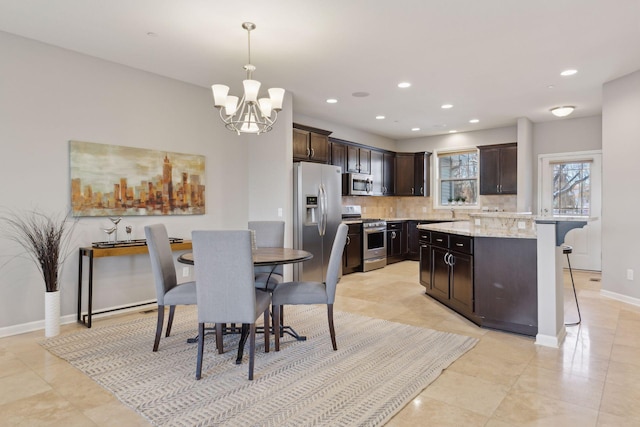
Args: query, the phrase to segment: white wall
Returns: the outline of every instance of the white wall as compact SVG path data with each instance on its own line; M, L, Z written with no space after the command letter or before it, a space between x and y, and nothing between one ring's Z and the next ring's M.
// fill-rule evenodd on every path
M261 180L252 183L252 192L248 192L250 175L247 171L247 161L250 144L224 128L212 103L210 90L155 75L0 32L0 183L0 206L18 209L38 208L50 212L66 212L70 206L68 140L76 140L206 155L206 214L197 216L125 217L120 225L132 224L134 238L143 238L143 225L159 222L166 222L170 236L189 238L192 230L200 228L246 228L250 198L261 193L266 195L274 183L261 188ZM11 332L9 327L43 320L44 286L31 261L14 257L19 248L6 240L0 239L0 336ZM96 309L154 299L155 295L148 257L139 256L96 259L94 304ZM78 255L75 249L65 264L62 279L62 316L75 314ZM101 229L109 225L108 218L81 218L74 232L74 248L106 239ZM260 143L270 144L289 132L290 126L283 121L273 135L260 136ZM286 196L278 194L278 204Z
M640 250L636 243L639 237L638 216L640 209L640 199L637 195L636 187L638 180L636 176L637 160L640 156L640 70L604 84L602 121L603 177L602 243L602 291L634 298L636 303L640 297ZM635 271L635 280L627 280L627 268Z
M403 140L397 142L397 152L411 152L428 151L432 152L439 149L449 149L473 147L481 145L486 145L508 143L517 141L517 130L516 126L506 127L468 132L464 132Z

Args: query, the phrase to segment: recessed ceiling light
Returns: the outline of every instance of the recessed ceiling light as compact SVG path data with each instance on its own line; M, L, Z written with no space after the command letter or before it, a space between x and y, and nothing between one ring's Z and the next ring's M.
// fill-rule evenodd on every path
M479 123L479 119L472 119L468 121L470 122L468 123Z
M351 94L353 95L351 96L356 97L368 97L370 94L367 92L355 92Z
M553 85L548 85L547 88L550 89L554 89L555 86Z
M327 103L334 104L338 102L338 100L333 98L328 99L326 101Z
M566 69L559 74L562 76L571 76L576 74L577 72L577 70L575 69Z
M441 105L441 108L444 109L449 109L453 107L453 105L451 104L445 104Z
M397 85L400 88L407 88L411 86L411 83L407 82L402 82Z
M382 120L386 118L384 115L377 115L375 118L378 120Z
M458 131L456 130L449 130L449 133L455 133Z
M153 32L147 32L146 35L150 37L157 37L158 35L157 33Z
M556 107L551 109L552 114L558 117L565 117L569 115L574 111L575 107L573 106L564 106L560 107Z
M410 130L412 131L420 131L420 128L419 127L415 127Z

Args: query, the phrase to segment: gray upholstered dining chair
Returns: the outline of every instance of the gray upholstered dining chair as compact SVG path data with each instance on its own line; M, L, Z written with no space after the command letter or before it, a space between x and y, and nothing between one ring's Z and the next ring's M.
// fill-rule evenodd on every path
M347 235L348 226L344 224L339 224L330 255L325 283L317 282L285 282L278 285L272 294L272 304L274 316L274 325L280 325L280 308L284 305L317 304L327 304L327 309L328 321L333 350L337 350L336 338L333 317L333 307L337 284L339 280L342 257ZM274 331L275 339L275 349L279 352L279 341L280 335L278 331Z
M255 231L255 241L256 247L284 247L285 221L248 221L248 228ZM265 290L273 291L277 285L283 281L283 265L273 267L271 266L256 266L254 270L255 272L255 287Z
M265 352L269 352L269 307L272 294L255 289L251 234L249 230L204 230L192 232L192 239L195 274L197 286L198 326L198 349L196 373L196 380L201 378L203 352L204 348L205 323L215 323L218 349L222 348L220 325L224 323L243 323L243 330L249 329L249 380L253 380L255 344L256 319L263 313Z
M178 282L169 238L164 224L155 224L144 227L145 234L154 277L158 310L156 331L153 352L157 351L162 332L164 320L165 306L170 306L166 332L166 337L170 336L176 305L193 305L197 304L196 293L196 285L193 281L180 284Z

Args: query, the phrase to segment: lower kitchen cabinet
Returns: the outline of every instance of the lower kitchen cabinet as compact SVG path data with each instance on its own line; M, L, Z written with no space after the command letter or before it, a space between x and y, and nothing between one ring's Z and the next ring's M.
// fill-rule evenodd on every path
M420 262L421 282L426 289L426 293L474 322L480 323L474 312L474 270L473 241L472 237L444 233L432 231L429 245L421 244L421 257ZM423 271L430 271L429 283L423 283ZM423 246L429 246L428 253L428 258L422 255L424 250Z
M405 260L406 246L406 221L387 221L387 264L391 264Z
M347 238L343 254L343 274L347 274L359 271L362 271L362 225L358 223L356 224L348 224L348 231Z
M418 230L419 256L419 278L420 284L426 288L429 294L428 290L431 286L431 273L432 269L431 252L431 231L425 230Z

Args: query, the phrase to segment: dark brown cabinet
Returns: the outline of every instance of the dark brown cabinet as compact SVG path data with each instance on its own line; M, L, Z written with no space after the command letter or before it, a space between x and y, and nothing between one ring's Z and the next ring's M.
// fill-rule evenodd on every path
M509 144L503 144L478 147L480 155L480 195L517 194L517 143L511 143Z
M336 166L340 166L343 173L346 172L346 145L331 140L330 145L330 150L331 154L330 163Z
M403 261L405 259L406 245L406 221L387 221L387 264Z
M329 156L330 158L328 136L331 132L302 125L294 124L293 131L293 161L308 161L322 163L329 163Z
M373 195L380 196L380 195L387 196L394 195L395 187L394 183L395 167L395 153L385 152L375 150L371 150L371 174L373 178Z
M431 231L425 230L418 230L419 246L419 278L420 284L426 288L426 293L428 294L431 287L431 273L432 269L431 250Z
M347 239L343 255L343 274L347 274L359 271L362 271L362 226L359 222L358 224L348 224L348 230Z
M395 182L396 186L395 195L400 196L429 196L429 173L430 153L423 152L419 153L396 153L396 177Z
M430 245L421 244L421 256L420 260L421 282L426 289L426 293L478 324L480 322L474 313L474 275L473 238L469 237L432 231L430 235ZM422 283L423 270L431 272L428 284ZM430 246L428 259L423 253L423 246Z
M355 173L371 174L371 150L367 148L357 147L359 146L347 145L346 156L346 172Z

